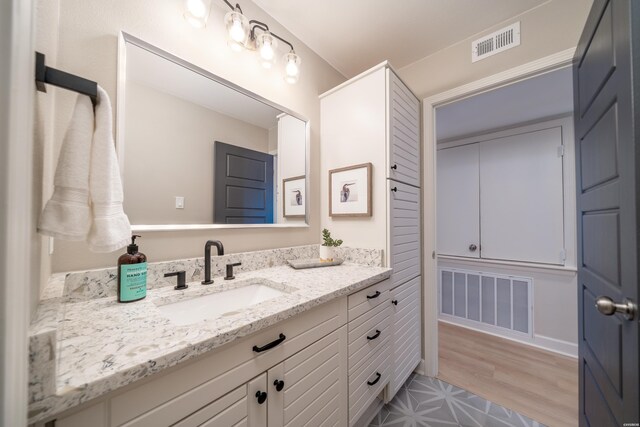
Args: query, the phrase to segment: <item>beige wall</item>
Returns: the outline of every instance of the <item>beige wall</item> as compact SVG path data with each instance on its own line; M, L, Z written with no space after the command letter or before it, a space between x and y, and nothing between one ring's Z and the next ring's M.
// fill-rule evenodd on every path
M398 73L403 80L421 99L506 70L523 64L576 46L593 0L551 0L540 6L493 27L488 28L481 33L446 48L398 70ZM521 45L478 62L471 64L471 41L490 33L518 20L521 22Z
M303 115L311 121L311 158L310 173L312 194L318 194L320 187L319 164L319 94L343 81L344 77L248 0L242 2L243 11L251 18L267 22L274 31L292 41L302 59L302 72L300 80L295 86L284 82L279 67L269 71L260 67L254 55L248 52L236 53L227 47L222 25L223 18L227 10L222 2L214 1L208 27L203 30L194 29L183 20L182 1L135 0L131 1L66 0L61 4L59 23L58 67L96 81L106 89L115 105L116 99L117 37L122 30L175 54L228 80ZM309 228L289 229L235 229L177 232L146 232L140 242L140 249L153 261L190 257L202 255L205 240L211 238L220 239L228 252L235 252L320 242L320 205L316 202L311 204ZM111 266L115 264L120 251L109 254L92 254L84 244L56 240L52 263L53 271L63 271ZM55 130L56 152L69 119L75 95L61 91L56 100ZM45 192L50 191L50 184L45 184Z
M49 86L46 93L37 92L35 102L34 122L33 173L33 188L32 221L33 225L31 238L32 244L32 250L31 261L33 282L30 295L31 303L31 312L33 316L38 302L41 288L46 282L51 272L51 258L49 254L49 238L39 235L36 231L37 222L45 201L49 199L53 190L53 165L55 160L54 149L54 107L58 89ZM45 54L47 66L55 67L57 63L59 12L59 0L40 0L35 3L35 50Z
M127 87L124 150L124 208L132 224L205 224L214 222L214 140L264 153L268 153L268 130L231 117L144 85L128 82ZM184 209L175 209L175 196L185 197Z

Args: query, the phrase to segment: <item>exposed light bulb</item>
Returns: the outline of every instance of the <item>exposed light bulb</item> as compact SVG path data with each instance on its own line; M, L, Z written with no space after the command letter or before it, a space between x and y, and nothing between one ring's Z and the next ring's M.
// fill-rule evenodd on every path
M184 18L193 26L197 28L202 28L206 26L207 21L209 13L210 4L210 0L185 0L185 7Z
M203 1L201 0L187 0L187 11L192 15L197 18L201 18L205 16L206 12L206 7Z
M286 66L286 74L289 76L297 76L299 72L299 68L297 64L293 61L289 61Z
M300 72L300 64L301 62L300 57L293 52L291 52L285 55L285 76L284 78L287 83L293 84L297 82L299 78Z
M234 42L241 43L245 38L245 32L242 23L239 18L234 18L233 23L230 29L229 30L229 35Z
M261 46L260 50L260 54L262 58L268 61L271 61L274 57L275 52L274 51L271 42L267 40L265 40L263 45Z

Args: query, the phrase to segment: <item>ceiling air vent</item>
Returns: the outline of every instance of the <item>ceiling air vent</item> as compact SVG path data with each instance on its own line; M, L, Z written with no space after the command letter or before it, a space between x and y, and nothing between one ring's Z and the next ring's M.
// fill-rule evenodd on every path
M472 63L511 48L520 45L520 22L518 22L472 42Z

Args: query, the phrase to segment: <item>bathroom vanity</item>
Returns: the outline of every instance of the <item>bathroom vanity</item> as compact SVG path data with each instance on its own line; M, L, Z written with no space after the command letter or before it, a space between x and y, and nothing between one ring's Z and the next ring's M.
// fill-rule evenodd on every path
M30 420L35 426L78 427L192 425L302 426L355 425L375 408L396 367L392 363L393 342L404 335L400 329L408 311L413 311L420 284L416 282L391 296L390 269L381 267L381 251L341 249L346 262L340 266L300 270L283 265L285 259L317 256L318 246L313 246L213 257L214 284L206 286L199 284L202 259L149 264L150 289L146 299L132 304L118 304L111 294L110 270L75 273L52 280L49 299L44 299L32 331L32 357L38 358L37 346L45 347L47 328L53 329L53 364L32 368ZM200 320L188 302L210 297L215 310L215 296L224 297L249 286L270 288L265 300L256 304L245 297L247 307L231 306L232 299L213 319ZM184 268L191 284L187 290L177 292L160 272ZM220 277L225 263L243 261L235 280L225 281ZM184 305L185 319L169 308L173 305ZM53 385L48 392L36 383Z

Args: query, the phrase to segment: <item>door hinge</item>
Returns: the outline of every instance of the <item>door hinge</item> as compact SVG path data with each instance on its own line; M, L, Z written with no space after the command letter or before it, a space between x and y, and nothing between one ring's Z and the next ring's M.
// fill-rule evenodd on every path
M562 262L566 261L566 250L564 249L563 248L560 252L560 258Z
M565 153L565 149L564 145L560 145L559 147L558 145L558 157L563 157Z

